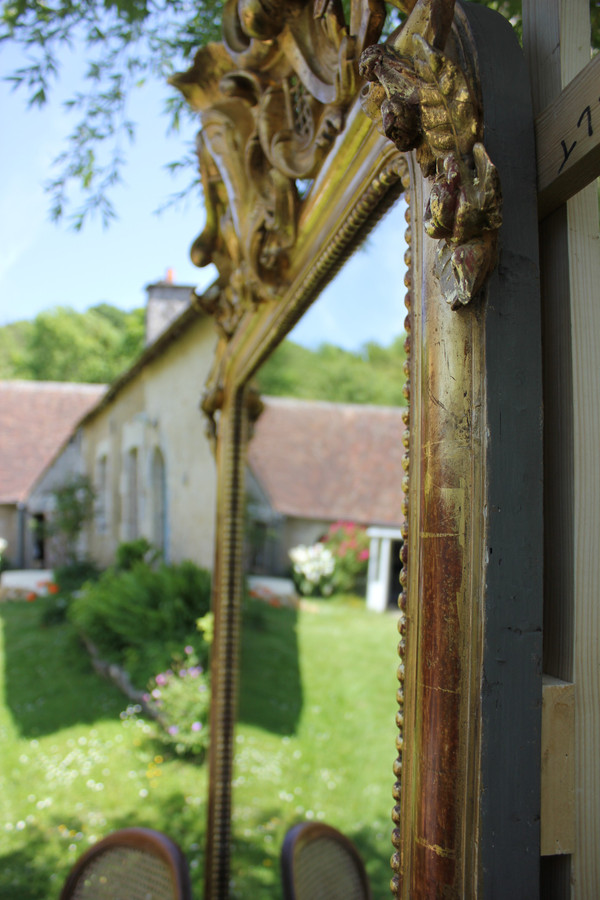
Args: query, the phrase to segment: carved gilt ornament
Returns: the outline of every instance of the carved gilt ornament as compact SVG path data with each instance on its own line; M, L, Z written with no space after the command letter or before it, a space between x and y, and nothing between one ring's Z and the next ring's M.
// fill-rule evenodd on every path
M482 144L483 125L476 74L444 54L454 18L454 0L397 0L409 18L384 44L377 44L385 17L384 0L351 0L349 25L345 21L341 0L228 0L223 11L223 42L199 49L192 67L171 80L201 117L197 146L206 211L206 226L191 248L192 262L201 267L213 262L220 274L217 283L196 301L214 318L222 339L202 402L212 436L216 434L215 416L223 401L223 351L244 318L264 302L277 301L288 285L289 258L295 246L303 193L318 173L336 137L343 131L347 112L359 93L362 77L369 82L360 93L363 109L400 151L414 150L423 174L431 183L425 216L425 231L439 243L434 271L446 300L455 310L469 303L482 287L496 260L496 239L502 216L498 175Z
M429 236L439 240L435 272L446 300L454 310L468 304L480 290L496 261L497 232L501 224L501 198L498 174L483 145L483 119L476 74L465 70L444 54L453 19L455 0L419 0L401 5L410 13L406 22L386 43L367 48L361 58L360 71L370 84L364 89L361 99L364 110L377 124L380 130L402 151L415 150L424 178L433 180L425 214L425 228Z
M206 301L207 312L214 316L221 334L229 340L245 312L264 301L276 299L286 281L287 258L295 243L302 186L314 178L345 121L345 114L358 92L361 76L370 82L362 91L362 107L400 151L415 150L424 176L433 180L425 217L427 234L439 240L436 271L444 296L454 309L471 302L495 264L497 231L501 223L499 179L482 143L482 118L475 73L465 71L443 53L453 22L454 0L405 0L396 4L409 13L406 23L383 44L370 46L380 35L385 15L384 0L352 0L349 26L339 0L228 0L223 11L223 42L200 48L191 69L171 79L200 117L198 155L206 209L206 226L192 246L191 257L196 266L214 263L219 273L219 286Z
M191 248L192 262L201 267L213 261L219 272L219 291L210 298L208 312L214 315L221 334L230 339L245 312L263 302L276 299L286 281L288 254L295 243L302 181L313 180L336 135L343 129L346 111L359 90L358 60L363 49L379 37L385 14L383 0L351 1L351 26L346 26L341 0L228 0L223 11L223 42L200 49L190 70L171 79L200 116L198 154L206 208L206 226Z

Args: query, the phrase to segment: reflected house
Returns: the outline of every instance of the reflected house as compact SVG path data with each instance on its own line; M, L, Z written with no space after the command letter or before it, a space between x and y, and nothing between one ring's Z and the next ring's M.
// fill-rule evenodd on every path
M51 511L51 491L74 473L86 473L95 489L94 514L80 538L78 550L103 567L112 563L119 543L144 537L161 550L166 561L189 559L209 569L213 566L216 489L215 463L199 402L213 359L217 337L212 319L195 303L192 287L174 284L169 278L147 287L146 346L137 361L108 387L58 385L58 393L81 392L88 400L82 408L72 404L73 413L53 451L47 454L30 497L30 517L37 509ZM334 521L347 520L369 527L371 539L367 604L379 610L396 601L399 567L402 466L402 410L394 408L264 397L264 408L255 425L248 457L247 572L266 575L289 575L289 548L317 541ZM46 566L59 562L46 553Z
M42 568L51 562L51 548L45 539L42 526L51 512L50 491L68 477L83 471L78 437L73 431L81 417L97 404L106 392L106 385L82 384L12 380L0 382L0 536L7 541L6 557L14 568ZM51 465L58 455L61 460Z
M404 428L401 408L310 401L263 396L264 406L249 447L248 511L249 533L247 567L254 574L286 575L290 570L289 549L300 544L312 544L321 538L332 523L339 520L352 521L368 528L371 539L367 600L370 608L382 610L397 600L402 516L401 509L402 459L404 450L401 439Z
M134 364L71 420L70 447L75 448L75 458L67 459L68 447L57 454L36 488L36 503L49 505L52 487L62 483L71 471L86 473L95 489L94 514L81 537L79 551L103 567L112 563L119 543L144 537L159 548L167 561L190 559L207 568L212 568L214 549L215 463L205 432L205 421L198 407L204 383L213 360L216 338L213 322L194 302L192 286L175 285L170 277L147 287L146 347Z
M112 384L100 403L81 420L83 462L96 491L94 517L87 530L87 553L102 566L112 563L118 543L144 537L159 549L167 562L179 562L187 558L206 568L212 568L214 546L215 464L198 403L213 359L216 337L213 321L196 305L192 286L174 284L170 272L165 280L147 287L146 346L138 360Z

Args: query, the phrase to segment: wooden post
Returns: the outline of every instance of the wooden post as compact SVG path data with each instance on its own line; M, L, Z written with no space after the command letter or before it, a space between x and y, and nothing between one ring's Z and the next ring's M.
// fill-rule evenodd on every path
M600 705L598 636L600 632L600 554L597 547L600 522L600 482L597 459L600 440L600 309L597 294L600 281L597 190L595 182L542 221L540 231L544 359L545 450L545 566L544 663L546 673L575 684L575 846L573 855L543 861L542 877L549 899L600 897ZM528 59L536 114L542 112L590 61L589 5L586 0L523 0L524 46Z

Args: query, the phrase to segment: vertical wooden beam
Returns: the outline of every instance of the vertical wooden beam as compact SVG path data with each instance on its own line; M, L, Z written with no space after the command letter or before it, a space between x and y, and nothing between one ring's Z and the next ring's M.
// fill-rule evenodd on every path
M544 620L545 670L550 674L575 683L575 770L576 822L575 847L569 873L564 866L554 871L552 897L600 897L600 710L599 658L600 608L597 595L600 583L600 554L597 547L600 522L600 479L598 469L600 434L600 306L596 295L600 284L597 189L594 183L542 222L540 233L544 330L546 580ZM536 114L545 108L590 60L589 3L585 0L523 0L524 46L529 64Z
M488 285L485 310L486 444L485 518L486 528L483 627L484 650L481 686L480 867L478 897L487 900L509 897L534 899L539 896L539 836L542 676L543 555L542 376L540 312L533 115L525 61L510 27L485 31L485 9L473 3L467 7L470 25L477 42L484 109L484 142L499 171L503 197L503 222L500 234L499 261Z

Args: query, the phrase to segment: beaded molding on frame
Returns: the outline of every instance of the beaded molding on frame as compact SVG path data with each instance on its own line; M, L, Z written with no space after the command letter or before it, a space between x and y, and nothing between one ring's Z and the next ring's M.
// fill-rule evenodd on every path
M403 495L402 508L403 515L400 584L398 629L399 635L398 652L399 662L397 672L398 683L396 724L398 732L396 740L397 756L392 770L396 779L393 788L394 806L392 810L392 819L394 826L392 833L392 843L394 850L391 860L391 866L394 873L389 887L395 896L400 896L401 884L401 803L404 738L405 662L408 634L408 566L409 562L408 547L408 508L410 452L411 338L413 323L412 227L408 171L403 179L407 204L405 215L407 226L405 233L407 248L405 256L406 269L404 281L406 290L404 302L407 312L404 325L407 336L405 343L406 360L404 370L407 380L402 391L407 402L402 416L405 427L402 440L405 451L402 462L405 473L402 484Z

